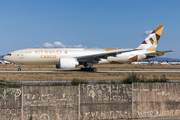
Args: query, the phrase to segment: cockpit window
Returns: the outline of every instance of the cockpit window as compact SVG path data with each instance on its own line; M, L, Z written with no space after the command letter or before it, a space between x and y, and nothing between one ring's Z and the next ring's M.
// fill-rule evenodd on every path
M8 52L7 56L11 56L10 52L9 54Z

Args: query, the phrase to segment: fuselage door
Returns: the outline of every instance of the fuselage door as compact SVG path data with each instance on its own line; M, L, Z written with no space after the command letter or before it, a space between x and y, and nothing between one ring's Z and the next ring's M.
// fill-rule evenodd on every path
M21 60L22 58L23 60L23 52L20 52L19 56Z

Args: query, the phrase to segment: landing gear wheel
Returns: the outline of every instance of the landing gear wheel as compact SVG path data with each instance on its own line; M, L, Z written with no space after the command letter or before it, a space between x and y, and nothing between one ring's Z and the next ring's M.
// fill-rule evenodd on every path
M95 68L82 68L79 70L83 71L96 72L98 70Z
M93 70L93 68L89 68L89 71L92 72Z
M18 68L18 71L21 71L21 68Z
M88 71L88 68L85 68L85 71Z
M85 68L81 68L81 71L85 71Z
M95 72L98 70L95 68L93 68L92 71Z

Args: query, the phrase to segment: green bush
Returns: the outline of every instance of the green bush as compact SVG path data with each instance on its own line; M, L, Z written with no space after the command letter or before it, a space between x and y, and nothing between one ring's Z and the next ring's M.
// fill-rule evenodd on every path
M128 73L129 76L122 81L122 84L132 84L132 82L144 82L145 78L144 76L141 78L135 73L130 74Z
M29 119L29 120L33 120L32 114Z
M152 76L155 78L151 79L146 80L146 82L168 82L169 78L168 80L164 74L163 74L160 79L155 76Z
M146 79L146 77L142 76L141 78L135 73L131 73L133 74L129 74L129 76L122 81L122 84L132 84L132 82L168 82L169 78L168 80L164 74L161 76L161 78L158 78L158 77L154 75L153 77L155 78L151 79Z
M75 78L69 83L74 86L78 86L80 84L89 84L89 82L84 80L80 80L80 79Z
M169 78L168 80L164 74L163 74L160 79L161 82L168 82L169 80Z

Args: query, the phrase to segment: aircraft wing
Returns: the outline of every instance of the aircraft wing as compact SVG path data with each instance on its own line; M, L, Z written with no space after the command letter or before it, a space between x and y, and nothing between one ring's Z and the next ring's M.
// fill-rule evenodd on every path
M79 62L97 62L101 59L104 58L102 59L107 59L107 57L112 56L112 57L116 57L117 54L119 54L132 51L137 50L135 49L127 49L129 50L125 49L127 50L114 50L110 52L101 53L97 54L88 55L77 57L76 57Z
M146 53L147 56L155 56L153 57L164 55L164 53L170 52L174 52L176 50L169 50L165 51L159 51L151 53Z

